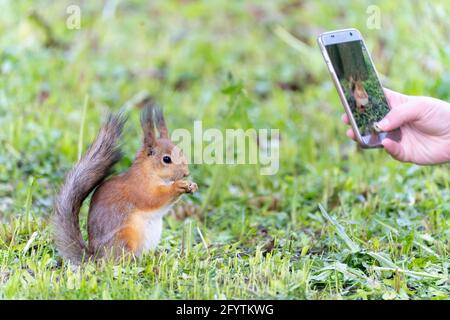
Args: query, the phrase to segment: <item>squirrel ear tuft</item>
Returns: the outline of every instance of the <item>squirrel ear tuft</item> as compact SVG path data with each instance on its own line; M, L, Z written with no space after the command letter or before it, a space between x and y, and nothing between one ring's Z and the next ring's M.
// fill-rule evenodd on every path
M155 121L159 131L161 139L162 138L168 139L168 131L163 114L161 108L157 107L155 109Z
M156 145L156 135L154 123L154 111L153 104L147 104L143 109L141 115L141 124L143 131L143 144L149 147L152 147Z

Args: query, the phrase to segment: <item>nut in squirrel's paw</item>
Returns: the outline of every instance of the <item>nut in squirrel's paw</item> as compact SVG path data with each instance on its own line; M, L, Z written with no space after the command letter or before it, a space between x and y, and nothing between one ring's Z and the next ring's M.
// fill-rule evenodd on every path
M189 186L190 190L190 193L193 193L197 191L198 189L198 187L196 183L192 182L191 181Z
M179 180L175 182L175 186L178 192L181 193L192 193L198 190L197 184L193 182L183 180Z

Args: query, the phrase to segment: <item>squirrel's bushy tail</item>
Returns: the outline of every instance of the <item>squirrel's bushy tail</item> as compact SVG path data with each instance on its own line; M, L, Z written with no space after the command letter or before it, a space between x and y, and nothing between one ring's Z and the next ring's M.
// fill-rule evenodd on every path
M82 236L79 224L79 213L82 203L91 192L109 175L112 168L121 158L122 155L119 146L121 136L124 124L126 120L122 113L115 115L108 115L107 119L103 126L100 130L95 140L84 155L68 174L55 200L55 210L52 221L53 233L57 248L62 256L67 259L76 264L80 263L91 255Z

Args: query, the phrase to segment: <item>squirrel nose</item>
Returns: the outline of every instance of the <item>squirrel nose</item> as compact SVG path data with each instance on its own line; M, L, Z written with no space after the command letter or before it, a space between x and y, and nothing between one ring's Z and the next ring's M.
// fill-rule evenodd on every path
M189 171L185 171L183 174L183 177L187 177L191 174L190 173Z

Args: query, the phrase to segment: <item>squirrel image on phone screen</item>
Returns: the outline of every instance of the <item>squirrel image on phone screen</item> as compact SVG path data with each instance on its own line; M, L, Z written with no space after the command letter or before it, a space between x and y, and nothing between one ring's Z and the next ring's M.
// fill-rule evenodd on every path
M383 147L382 141L387 138L397 141L401 140L401 130L393 130L389 132L383 132L377 124L388 114L390 108L374 65L359 30L353 29L343 29L322 33L317 40L328 69L335 85L355 135L355 139L362 148L379 148Z
M359 79L354 80L353 76L350 76L349 84L350 86L350 90L355 101L356 106L356 110L361 113L365 111L365 107L369 102L369 97L367 93L361 80Z
M122 114L108 116L97 137L88 150L68 174L55 201L55 210L52 221L55 241L60 254L66 259L76 264L91 259L95 260L104 257L118 258L124 254L131 254L138 257L147 251L156 247L160 240L162 229L162 218L182 194L197 192L197 184L183 179L189 175L187 160L180 149L170 141L162 110L149 103L141 112L141 123L143 130L143 143L132 165L126 172L105 180L113 167L121 158L119 146L125 119ZM79 213L82 203L93 190L88 216L88 244L83 239L79 223ZM156 128L160 132L158 137Z

